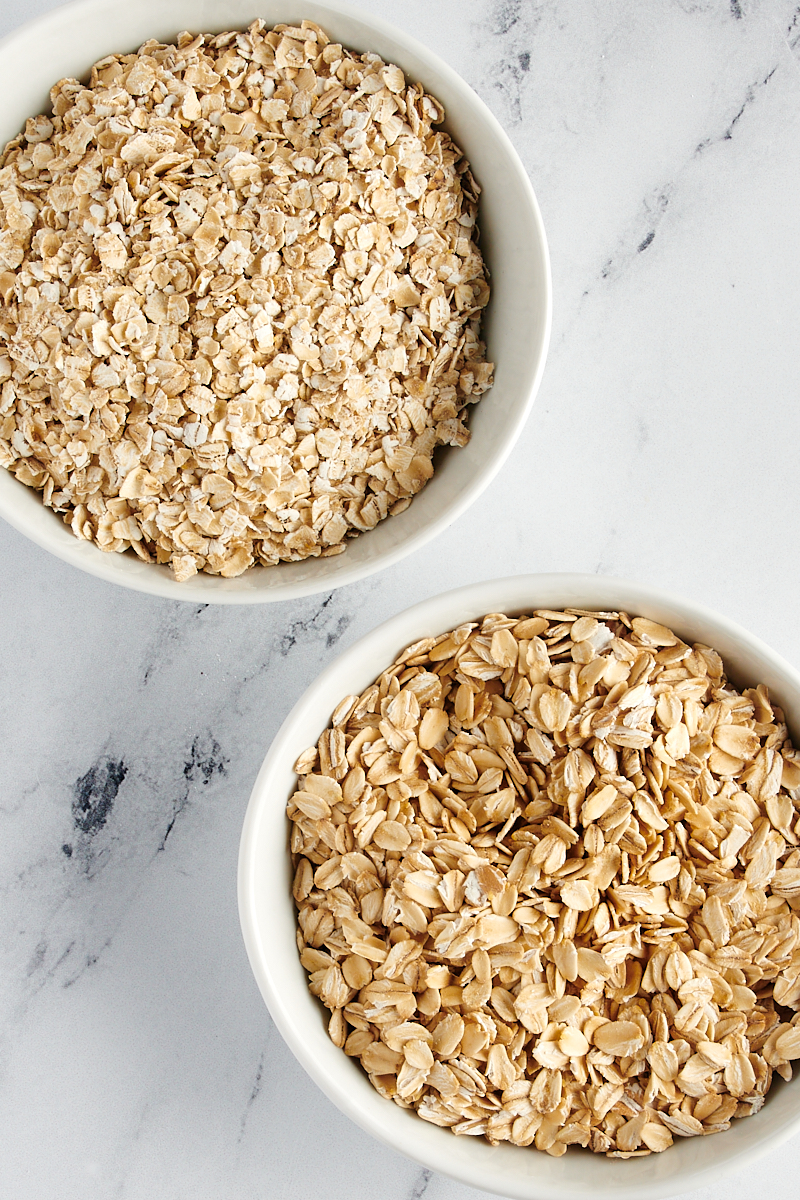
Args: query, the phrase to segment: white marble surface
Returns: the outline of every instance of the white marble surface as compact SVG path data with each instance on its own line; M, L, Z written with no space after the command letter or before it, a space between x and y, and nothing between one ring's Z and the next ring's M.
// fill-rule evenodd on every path
M125 592L73 571L0 522L0 609L2 624L0 799L0 1195L18 1200L312 1200L468 1200L479 1195L385 1149L341 1116L302 1072L272 1027L251 976L239 935L235 890L237 842L249 791L268 743L294 701L326 661L384 617L449 585L524 570L579 570L634 577L702 601L746 625L800 667L796 525L799 497L798 325L800 306L800 9L788 0L403 0L362 0L361 6L413 32L467 78L507 129L532 177L549 235L556 302L552 348L535 412L509 463L480 503L436 542L383 575L325 597L256 609L201 608ZM797 1200L800 1136L745 1174L691 1194L693 1200ZM0 33L50 7L48 1L0 0Z

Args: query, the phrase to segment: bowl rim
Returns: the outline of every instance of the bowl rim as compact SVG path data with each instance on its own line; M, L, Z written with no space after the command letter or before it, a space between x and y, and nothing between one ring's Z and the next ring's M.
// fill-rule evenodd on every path
M335 590L386 569L429 542L460 517L493 481L511 453L532 410L545 367L552 328L552 278L549 251L542 216L531 181L510 138L487 105L458 72L414 36L344 0L311 0L301 7L296 0L287 0L287 6L308 8L311 19L323 19L326 13L357 23L396 44L400 54L418 58L425 68L443 80L456 93L468 116L478 114L498 145L524 196L536 234L537 254L541 256L542 278L539 299L542 315L538 349L518 390L528 394L507 432L503 444L488 462L480 464L461 491L443 503L434 518L396 544L388 546L373 558L351 564L346 553L323 561L332 563L331 569L300 580L257 586L247 580L251 571L289 571L296 563L280 563L274 568L254 567L240 577L229 579L202 574L177 584L166 566L145 563L126 551L124 556L103 552L96 545L77 539L37 495L37 502L51 520L37 520L34 508L16 503L23 493L35 491L14 478L5 468L0 475L0 517L22 534L63 561L97 578L143 593L191 603L240 604L272 603ZM26 22L0 38L0 60L43 30L69 29L77 22L97 21L111 11L130 9L127 0L70 0L66 3ZM226 25L224 16L218 22L208 19L209 5L198 7L197 25L213 30L213 25ZM269 0L279 7L281 0Z
M757 656L766 671L800 694L800 672L767 644L733 620L705 606L652 586L606 576L556 572L511 576L471 583L427 598L385 620L357 640L324 668L293 706L272 740L253 787L243 823L238 860L237 893L242 934L250 965L270 1015L298 1061L330 1100L359 1126L400 1153L461 1182L516 1200L585 1200L590 1194L600 1200L657 1200L706 1185L772 1151L800 1130L800 1092L793 1112L768 1133L747 1136L751 1121L738 1121L724 1135L725 1159L687 1169L676 1168L666 1179L603 1182L599 1177L591 1184L571 1184L557 1179L525 1181L498 1175L498 1156L486 1154L487 1166L451 1162L447 1142L417 1153L413 1139L406 1141L389 1132L381 1117L381 1105L391 1105L368 1085L370 1099L354 1097L343 1074L328 1074L303 1036L309 1026L302 1013L289 1009L282 995L280 975L266 959L257 912L256 890L263 865L259 854L262 823L271 809L275 828L280 814L285 823L285 788L282 795L270 793L273 775L290 771L298 751L294 747L289 765L287 744L303 726L318 694L336 685L342 692L340 677L357 657L379 664L370 677L374 678L395 653L418 638L442 632L463 621L495 611L531 611L537 591L547 593L535 607L555 607L554 594L577 595L585 591L592 599L586 604L562 600L561 607L620 609L639 615L670 609L717 631L716 641L730 642ZM689 1144L695 1139L679 1139L670 1154ZM630 1162L664 1162L661 1154ZM289 871L288 840L284 839L285 870ZM621 605L614 591L634 600ZM327 726L332 708L331 704L319 731ZM522 603L507 602L503 595L521 598ZM455 615L442 621L442 613L448 609ZM289 873L285 899L291 901ZM787 1085L776 1079L775 1092ZM367 685L356 681L350 691ZM312 744L307 732L302 744ZM429 1129L436 1128L411 1116ZM612 1161L602 1158L599 1168ZM270 885L274 897L278 886Z

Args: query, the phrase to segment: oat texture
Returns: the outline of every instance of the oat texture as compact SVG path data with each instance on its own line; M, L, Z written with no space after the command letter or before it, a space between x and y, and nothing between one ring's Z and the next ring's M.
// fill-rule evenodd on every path
M496 614L410 646L362 695L343 698L321 740L295 764L301 782L289 802L299 949L312 992L330 1009L329 1036L361 1064L380 1093L452 1132L536 1147L558 1157L574 1144L619 1158L663 1151L677 1138L714 1133L761 1109L775 1070L787 1081L800 1051L800 757L790 744L783 714L761 685L738 692L727 682L720 655L706 645L687 645L667 628L643 617L571 610L514 617Z
M149 41L135 54L113 55L94 65L89 86L67 78L52 89L52 115L32 118L0 157L0 462L60 513L76 535L110 551L134 550L143 560L171 564L179 581L201 570L232 577L252 566L342 552L347 538L404 509L432 475L434 448L466 444L465 411L490 386L492 369L479 338L480 315L490 295L474 229L478 191L462 153L438 127L444 116L442 105L374 54L352 55L310 22L268 30L258 21L246 31L212 36L180 35L175 46Z

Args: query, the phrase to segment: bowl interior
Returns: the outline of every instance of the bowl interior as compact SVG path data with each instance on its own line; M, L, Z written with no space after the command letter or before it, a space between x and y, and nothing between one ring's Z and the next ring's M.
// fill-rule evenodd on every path
M342 696L365 688L407 644L492 612L522 613L538 607L620 609L664 623L688 640L709 643L722 653L731 679L741 686L763 682L800 728L800 675L764 644L722 617L641 586L593 576L544 575L518 577L473 585L423 602L374 630L327 668L294 708L275 739L253 789L242 835L239 870L239 905L244 938L253 971L274 1020L300 1062L336 1105L370 1133L432 1168L490 1192L523 1200L575 1200L586 1196L651 1200L696 1188L777 1145L800 1125L800 1086L775 1081L762 1111L756 1117L734 1122L729 1132L704 1138L680 1139L666 1153L618 1161L575 1148L559 1159L506 1144L493 1147L479 1138L458 1138L379 1097L358 1066L328 1040L323 1007L310 995L295 945L296 918L292 902L286 802L296 783L292 765L303 750L316 742Z
M8 37L0 45L0 143L14 137L28 116L48 109L51 84L65 76L84 77L93 63L110 52L132 51L150 36L169 41L182 29L211 32L244 27L258 16L270 24L312 19L350 49L378 52L440 99L448 112L445 126L467 155L483 192L479 217L483 250L491 273L492 295L484 329L490 359L497 364L495 385L470 415L471 441L464 449L442 449L433 478L405 512L350 541L346 554L252 570L234 580L201 575L178 585L167 568L143 563L132 554L104 553L90 543L79 542L56 515L43 507L39 495L0 470L0 516L45 548L82 569L113 582L169 598L203 602L244 603L279 600L341 586L397 561L451 523L491 481L510 451L529 413L543 368L550 326L550 281L546 242L538 207L527 176L503 130L471 89L455 72L414 39L349 7L308 0L145 0L80 0L58 9Z

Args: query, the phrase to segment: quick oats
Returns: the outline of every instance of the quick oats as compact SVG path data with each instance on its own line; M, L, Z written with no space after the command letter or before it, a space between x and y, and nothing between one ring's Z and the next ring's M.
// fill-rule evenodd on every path
M0 160L0 462L62 515L75 534L111 552L130 549L147 562L170 563L179 581L200 571L234 577L253 565L341 553L349 537L404 509L432 475L435 447L467 443L466 410L492 383L479 330L489 291L474 227L479 192L463 154L439 127L445 115L440 103L375 54L352 55L311 22L268 29L258 20L245 32L178 37L176 46L147 41L136 54L111 55L94 66L88 86L67 78L53 87L51 115L31 118Z
M330 1011L329 1036L347 1054L358 1059L379 1093L452 1132L563 1154L573 1144L618 1158L664 1151L676 1138L715 1133L761 1109L775 1071L787 1081L800 1050L800 758L792 746L781 710L762 685L739 692L728 683L720 654L644 617L569 609L520 617L492 614L411 646L361 694L344 698L318 743L298 759L299 786L289 802L299 952L313 992Z

